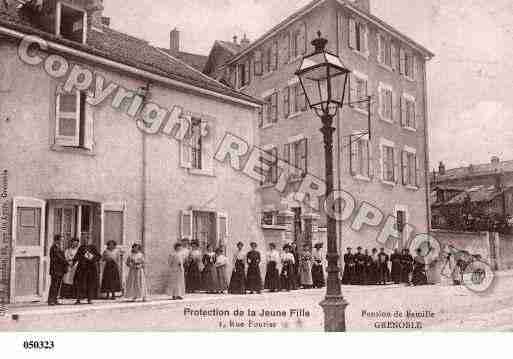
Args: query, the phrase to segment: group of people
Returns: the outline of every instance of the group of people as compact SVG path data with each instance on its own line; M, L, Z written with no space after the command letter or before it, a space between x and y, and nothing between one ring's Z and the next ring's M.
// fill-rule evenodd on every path
M242 242L237 243L235 252L231 261L232 273L228 274L229 259L226 257L224 249L208 245L205 253L201 252L198 241L192 241L189 246L188 240L174 244L174 251L169 258L170 275L166 293L176 300L184 299L185 293L205 292L221 294L226 292L232 294L260 293L265 289L274 292L284 290L288 291L301 288L322 288L325 284L323 264L321 250L323 244L316 244L312 252L306 244L302 252L298 252L295 244L287 244L279 251L274 243L270 244L264 258L258 249L258 245L254 241L250 245L250 250L246 252ZM261 263L265 258L266 266L265 276L261 272Z
M75 304L81 304L84 299L90 304L93 299L97 299L99 293L105 294L107 299L116 299L116 294L123 291L119 266L121 253L114 240L108 241L106 250L101 254L93 244L81 244L77 238L72 239L69 248L62 250L62 239L60 235L55 235L53 244L50 249L50 270L51 282L48 297L48 305L60 305L58 298L75 299ZM133 301L140 298L146 301L147 291L146 279L144 272L144 256L140 245L134 243L125 263L129 269L124 292L125 296ZM100 263L104 264L100 283L99 277L100 273L99 268Z
M417 254L415 258L410 254L409 248L401 251L397 249L389 256L382 247L379 251L375 248L370 251L359 246L353 255L352 248L347 248L347 252L344 256L344 269L342 279L342 284L349 285L385 285L389 283L413 285L424 285L428 283L425 262L420 249L417 250Z

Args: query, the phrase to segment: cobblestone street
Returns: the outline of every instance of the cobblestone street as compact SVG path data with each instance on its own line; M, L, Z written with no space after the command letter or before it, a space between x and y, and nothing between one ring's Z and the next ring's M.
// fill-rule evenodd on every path
M33 305L22 307L11 307L7 316L0 320L0 330L86 330L90 331L109 330L160 330L164 331L185 330L294 330L321 331L323 327L323 316L319 303L323 298L324 290L303 290L294 292L268 293L242 296L197 294L188 296L183 302L171 301L164 297L153 297L146 303L108 302L100 301L92 305L48 307L41 305ZM419 328L426 330L508 330L513 328L513 277L507 273L499 276L491 291L479 296L463 287L445 286L406 287L400 286L343 287L343 292L349 304L347 308L347 331L390 330L412 330Z

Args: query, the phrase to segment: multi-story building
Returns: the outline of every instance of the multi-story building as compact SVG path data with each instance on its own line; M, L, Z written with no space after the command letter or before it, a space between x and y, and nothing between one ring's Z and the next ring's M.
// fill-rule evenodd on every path
M422 46L372 14L369 1L315 0L291 15L239 52L225 64L233 87L265 101L260 121L260 144L262 149L295 167L287 176L286 187L282 182L281 170L275 161L270 163L271 167L260 189L262 200L262 224L267 242L305 238L302 233L309 230L316 214L320 214L318 237L322 240L325 221L321 205L293 194L309 188L310 174L324 179L324 150L319 118L308 108L303 91L294 74L303 55L314 51L311 42L319 30L328 41L327 50L337 55L351 71L345 106L334 121L337 127L335 142L336 187L348 192L356 199L357 208L365 201L378 208L386 215L403 218L420 233L429 229L428 172L428 137L426 90L426 63L434 55ZM373 248L377 246L375 229L364 228L358 233L350 229L351 221L345 221L339 228L345 246ZM368 131L369 108L371 129L369 137ZM407 228L403 238L413 232ZM370 108L366 101L371 96ZM292 214L294 220L287 220Z
M257 114L262 102L221 84L148 43L110 28L102 20L102 2L96 0L28 2L20 8L15 0L7 8L0 2L0 155L2 170L2 215L0 259L2 285L7 285L11 302L42 300L49 286L49 251L54 235L61 235L67 244L74 237L96 245L102 251L107 240L115 240L127 254L132 243L142 243L147 261L146 270L152 293L162 292L167 284L168 258L174 243L181 239L198 240L203 249L207 244L226 247L229 256L234 248L233 241L262 243L262 235L258 221L258 183L214 159L214 152L227 131L255 144L257 137ZM120 262L124 277L127 268Z

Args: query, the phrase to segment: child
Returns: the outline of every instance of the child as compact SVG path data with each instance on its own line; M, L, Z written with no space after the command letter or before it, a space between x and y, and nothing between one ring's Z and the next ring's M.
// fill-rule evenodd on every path
M126 284L126 291L125 296L132 299L131 301L135 302L138 298L142 298L143 301L146 301L147 292L147 288L145 274L144 270L145 260L144 255L142 252L142 247L138 244L134 244L132 247L131 253L127 259L126 264L129 268L128 278Z
M107 241L107 249L103 252L102 259L105 263L102 280L101 291L102 293L106 293L106 299L109 299L109 294L111 295L110 299L115 300L116 292L121 292L121 284L119 268L118 263L120 255L119 251L117 248L117 243L113 240Z

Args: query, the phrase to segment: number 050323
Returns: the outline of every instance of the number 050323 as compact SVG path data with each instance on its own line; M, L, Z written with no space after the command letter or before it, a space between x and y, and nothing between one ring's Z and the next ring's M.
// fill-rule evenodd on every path
M53 340L24 340L23 345L24 349L31 350L50 350L54 349L55 345Z

